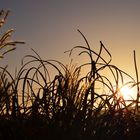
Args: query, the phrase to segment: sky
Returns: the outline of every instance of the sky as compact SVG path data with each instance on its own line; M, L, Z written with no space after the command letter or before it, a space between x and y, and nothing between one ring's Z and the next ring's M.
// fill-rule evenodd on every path
M1 65L8 65L8 69L13 72L15 71L15 67L20 67L21 60L25 55L34 53L31 50L32 47L43 59L56 59L64 63L69 63L70 58L64 52L72 48L77 45L86 45L82 37L77 31L78 28L85 35L89 42L93 50L100 47L100 41L104 42L103 43L110 52L113 58L112 63L130 74L135 76L134 64L133 59L133 50L135 50L137 59L138 68L140 69L140 28L140 0L74 0L0 0L0 9L9 10L11 11L6 24L4 27L3 31L12 28L16 31L15 32L12 39L19 40L23 40L27 43L24 45L17 45L17 49L13 52L6 55L4 59L0 61ZM85 57L81 60L84 61Z

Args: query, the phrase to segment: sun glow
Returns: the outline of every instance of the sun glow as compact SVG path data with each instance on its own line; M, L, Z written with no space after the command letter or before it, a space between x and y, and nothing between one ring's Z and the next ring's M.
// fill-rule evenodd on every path
M126 85L124 87L123 85L120 89L120 96L122 96L124 100L127 100L125 101L135 99L136 95L136 90L135 89L130 87L131 86Z

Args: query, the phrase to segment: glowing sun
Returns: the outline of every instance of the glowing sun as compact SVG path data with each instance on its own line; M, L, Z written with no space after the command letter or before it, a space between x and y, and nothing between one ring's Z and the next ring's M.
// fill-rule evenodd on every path
M120 94L124 99L125 100L131 100L135 98L135 90L134 89L129 87L130 86L122 86L120 89Z

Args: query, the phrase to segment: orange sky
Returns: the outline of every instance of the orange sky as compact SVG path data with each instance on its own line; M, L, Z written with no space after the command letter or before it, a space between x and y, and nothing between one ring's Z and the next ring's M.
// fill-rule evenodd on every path
M57 59L65 63L68 63L68 55L63 52L68 50L77 45L85 45L84 41L80 34L77 32L77 28L81 30L87 38L93 49L98 48L100 44L99 41L101 40L108 49L112 55L113 59L112 63L116 65L130 74L134 75L133 50L136 50L138 65L139 69L140 67L140 27L140 0L75 0L1 0L0 9L10 9L11 12L4 30L11 28L15 29L14 39L25 40L26 45L20 45L17 50L6 56L0 63L4 65L8 64L11 71L15 71L15 67L19 67L21 58L27 54L31 54L32 53L30 49L31 48L35 49L44 59Z

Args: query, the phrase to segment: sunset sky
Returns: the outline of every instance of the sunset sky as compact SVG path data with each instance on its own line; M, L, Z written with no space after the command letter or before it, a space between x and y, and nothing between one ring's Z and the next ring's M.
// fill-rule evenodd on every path
M13 38L17 40L23 40L27 43L24 45L18 45L16 51L12 52L5 57L0 63L4 65L8 64L11 71L15 71L15 67L19 67L22 58L27 54L33 54L30 48L32 48L38 52L43 59L56 59L61 61L68 64L69 59L67 54L64 54L64 51L69 50L73 47L77 45L86 45L82 37L77 31L78 28L87 38L93 49L95 48L99 48L100 42L99 44L100 39L108 49L112 55L113 59L112 63L116 65L123 70L124 70L134 76L133 50L136 50L137 59L138 63L138 68L140 69L140 7L140 0L1 0L0 5L0 9L11 10L9 17L3 31L5 31L10 28L14 28L15 32Z

